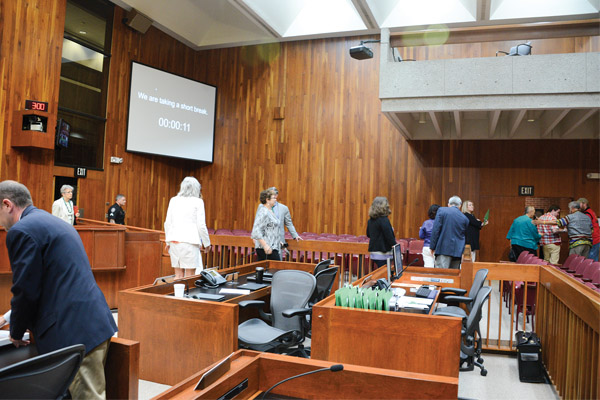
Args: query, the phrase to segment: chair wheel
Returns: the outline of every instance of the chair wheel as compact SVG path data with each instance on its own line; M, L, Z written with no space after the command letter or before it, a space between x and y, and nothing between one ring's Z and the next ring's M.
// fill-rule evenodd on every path
M487 375L487 371L486 369L482 369L480 373L482 376L486 376Z

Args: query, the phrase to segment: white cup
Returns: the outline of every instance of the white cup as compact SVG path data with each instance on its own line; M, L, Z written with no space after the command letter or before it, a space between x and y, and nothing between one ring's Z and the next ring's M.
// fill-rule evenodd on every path
M184 296L184 292L186 285L184 284L174 284L174 296L176 297L183 298Z

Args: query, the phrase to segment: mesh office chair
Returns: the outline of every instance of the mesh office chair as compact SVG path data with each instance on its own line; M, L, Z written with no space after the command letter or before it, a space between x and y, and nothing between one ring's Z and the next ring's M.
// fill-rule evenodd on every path
M467 295L466 290L458 288L442 288L440 294L438 301L439 302L448 304L449 306L442 309L447 313L452 313L460 317L467 317L467 311L470 312L477 294L484 284L488 274L488 269L481 269L476 272L472 285ZM466 311L458 305L461 303L465 304L468 310Z
M85 345L78 344L41 355L16 363L0 369L0 398L5 399L62 399L79 369L85 353Z
M472 371L476 365L481 369L481 376L487 375L487 371L483 366L483 361L481 358L482 342L481 337L478 332L484 303L488 299L491 292L491 287L487 286L483 286L478 293L473 304L472 309L468 316L463 319L463 327L461 331L460 364L460 371ZM435 315L457 316L450 313L447 314L440 312ZM466 363L465 367L461 366Z
M334 281L335 281L338 271L338 267L331 267L333 268L328 268L317 273L315 277L316 281L316 286L312 296L308 303L308 310L303 322L304 336L311 338L312 318L312 309L313 305L324 299L326 297L330 295ZM293 356L298 356L306 358L310 358L310 347L305 347L301 342L297 347L287 354Z
M333 261L332 259L327 259L320 261L315 267L313 273L315 276L320 272L328 268L330 268L329 267Z
M306 306L313 295L316 285L316 277L307 272L292 270L277 271L273 276L270 306L271 313L266 313L261 309L265 301L255 300L243 301L239 303L240 307L254 306L261 307L260 314L261 318L270 321L273 325L269 325L261 319L254 318L244 322L238 326L238 342L240 347L259 351L283 353L287 350L300 344L304 341L305 337L303 322L311 310Z

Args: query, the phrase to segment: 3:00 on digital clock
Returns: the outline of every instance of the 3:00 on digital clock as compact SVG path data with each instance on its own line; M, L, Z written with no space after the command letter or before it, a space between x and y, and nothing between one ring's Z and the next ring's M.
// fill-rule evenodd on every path
M158 126L178 131L186 132L190 132L191 130L191 124L186 122L182 122L177 120L173 120L168 118L158 118Z

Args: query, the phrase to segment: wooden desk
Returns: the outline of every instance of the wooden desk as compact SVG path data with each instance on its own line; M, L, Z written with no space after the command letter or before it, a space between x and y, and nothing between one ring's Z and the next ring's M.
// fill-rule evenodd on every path
M120 225L111 224L107 225L90 225L74 226L81 238L90 262L91 268L97 283L103 293L110 308L118 308L118 291L126 289L152 283L157 276L161 276L161 254L162 248L159 232L130 232ZM3 313L10 308L12 276L6 245L6 231L0 229L0 312Z
M335 307L335 299L333 295L316 304L313 308L311 348L311 358L316 359L374 367L454 377L458 378L460 354L461 318L435 316L400 312L378 311ZM409 268L401 278L401 282L420 284L435 284L439 286L449 286L460 287L460 278L459 271L448 270L444 271L422 268ZM384 266L373 273L371 278L376 279L386 276L387 272ZM452 283L429 282L425 279L453 279Z
M172 385L226 356L238 349L237 329L239 323L252 315L245 312L241 317L238 305L240 301L267 297L270 293L270 287L252 292L248 295L233 297L221 302L215 302L170 296L173 292L173 284L155 286L147 286L121 291L119 295L119 336L140 342L140 379ZM218 271L223 275L236 271L241 275L253 273L257 265L268 269L295 269L312 273L314 264L268 261L263 261ZM198 275L177 282L186 282L191 289Z
M458 378L415 373L345 364L343 371L335 372L324 371L289 381L277 387L271 393L282 396L306 399L368 399L406 399L457 398L458 390ZM218 398L243 381L248 378L248 387L239 394L235 399L247 399L254 398L281 380L299 374L322 368L327 368L335 363L331 362L243 350L239 350L232 355L230 369L215 382L203 390L194 391L194 388L201 377L210 367L204 369L159 395L153 399L213 399Z

